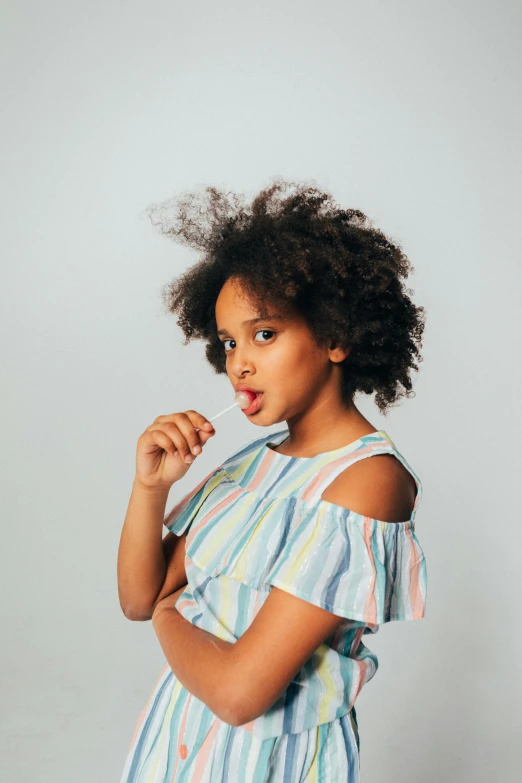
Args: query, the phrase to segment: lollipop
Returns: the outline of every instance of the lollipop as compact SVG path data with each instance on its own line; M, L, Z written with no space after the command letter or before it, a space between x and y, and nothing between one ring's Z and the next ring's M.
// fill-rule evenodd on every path
M243 390L237 392L234 398L236 403L241 409L245 409L249 407L256 398L256 393L249 390Z
M253 392L248 390L237 391L234 397L235 401L231 406L229 406L208 420L213 421L226 412L237 406L244 410L250 407L257 395ZM196 432L200 429L196 427Z

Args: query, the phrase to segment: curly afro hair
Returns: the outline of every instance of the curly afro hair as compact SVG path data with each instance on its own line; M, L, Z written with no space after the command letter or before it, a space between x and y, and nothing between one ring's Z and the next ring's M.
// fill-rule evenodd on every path
M221 288L229 278L238 278L250 303L262 312L267 305L284 309L289 305L298 307L319 347L338 345L351 350L340 364L342 371L341 391L342 403L349 407L356 393L375 394L375 403L383 414L403 396L413 397L410 369L417 370L425 318L424 308L415 306L402 282L413 269L398 243L390 240L359 209L341 209L328 194L314 185L289 182L277 177L248 204L242 196L208 187L150 207L146 211L153 225L160 228L162 234L202 252L201 259L162 289L162 298L168 312L179 315L177 322L185 336L185 346L192 338L206 341L206 356L215 373L226 374L226 356L217 334L215 304Z

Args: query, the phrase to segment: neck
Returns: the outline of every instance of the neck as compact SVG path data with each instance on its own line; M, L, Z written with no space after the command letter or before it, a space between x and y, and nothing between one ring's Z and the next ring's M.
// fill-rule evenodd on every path
M363 436L376 431L375 427L367 420L352 402L348 408L333 403L332 399L327 398L315 405L305 413L287 420L287 426L289 430L289 437L277 448L278 452L292 456L309 456L343 447Z

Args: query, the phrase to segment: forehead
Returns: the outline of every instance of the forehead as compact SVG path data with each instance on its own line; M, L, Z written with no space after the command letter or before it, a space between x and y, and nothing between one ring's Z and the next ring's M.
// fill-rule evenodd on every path
M254 314L257 309L254 305L248 298L240 282L229 278L222 287L216 301L216 313L223 310L227 311L231 310Z
M224 333L227 328L247 327L263 320L272 320L287 321L292 320L291 308L282 308L271 304L268 300L257 305L250 301L239 284L228 279L222 288L216 301L215 312L218 334Z
M276 308L272 307L268 299L261 302L252 301L248 296L246 291L241 285L241 281L234 279L228 279L222 287L216 301L215 308L216 320L220 318L232 319L236 321L241 321L244 319L259 317L265 317L270 313L275 312Z

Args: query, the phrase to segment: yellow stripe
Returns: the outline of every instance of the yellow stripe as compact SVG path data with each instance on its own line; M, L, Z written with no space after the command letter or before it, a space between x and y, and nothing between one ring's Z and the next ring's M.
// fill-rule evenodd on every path
M227 550L227 552L236 544L236 536L233 535L233 531L240 520L248 518L250 514L249 508L257 499L247 497L246 504L244 495L238 503L238 507L233 515L229 512L224 518L219 520L218 530L215 530L212 535L212 545L207 541L199 545L197 553L197 560L201 563L202 567L207 567L212 556L228 541L232 541L232 545ZM223 515L224 508L218 513Z
M315 511L315 522L314 531L305 544L295 555L295 562L286 573L285 577L285 581L289 579L291 583L296 578L299 568L301 560L310 554L317 550L316 541L321 535L321 524L322 518L325 512L325 508L320 508Z
M317 652L321 651L320 662L317 671L320 675L325 688L325 692L322 696L317 713L319 717L319 723L325 723L331 720L329 707L333 704L337 695L337 687L329 666L327 659L329 647L324 643L319 647Z

